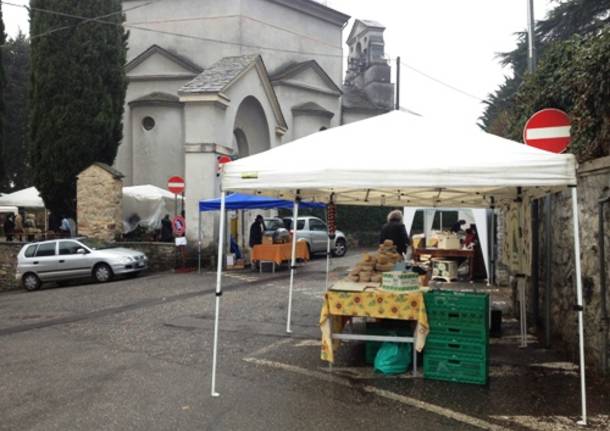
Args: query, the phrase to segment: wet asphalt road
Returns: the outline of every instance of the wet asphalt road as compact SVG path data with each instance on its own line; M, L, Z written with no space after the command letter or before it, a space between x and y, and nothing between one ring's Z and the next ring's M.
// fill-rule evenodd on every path
M517 339L509 335L493 342L490 385L484 387L436 382L408 376L380 377L363 364L363 347L357 343L343 346L333 373L319 359L319 311L325 284L324 259L316 259L298 271L294 300L293 333L289 338L285 333L288 275L286 269L275 274L231 273L224 278L226 292L222 295L219 369L216 382L220 398L210 398L212 328L213 330L215 273L159 274L104 284L87 284L58 288L51 287L33 293L15 292L0 294L0 430L310 430L314 429L387 430L451 430L504 429L571 430L579 407L577 372L556 355L533 346L526 350L516 350ZM591 382L589 407L595 429L608 429L610 409L603 382ZM358 256L334 260L331 280L342 275Z

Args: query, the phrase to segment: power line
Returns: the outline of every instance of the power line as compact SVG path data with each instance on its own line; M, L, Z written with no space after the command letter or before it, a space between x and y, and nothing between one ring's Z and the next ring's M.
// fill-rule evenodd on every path
M119 24L114 22L106 21L92 17L87 17L65 13L47 9L39 8L34 8L9 2L2 3L14 7L19 7L29 9L38 12L57 15L69 18L109 25L121 26L133 30L137 30L183 38L208 42L242 47L261 50L268 50L303 55L321 56L326 57L341 58L345 58L348 56L327 53L315 52L309 52L280 48L274 48L238 42L233 42L224 40L186 34L169 31L148 28L126 23Z
M159 1L159 0L151 1L146 3L129 8L123 11L116 11L109 14L104 15L84 20L76 24L64 26L49 30L45 32L38 34L34 35L30 35L30 40L49 35L59 31L67 30L92 21L95 20L106 18L129 11L144 7Z
M95 22L101 24L119 26L127 28L131 30L136 30L166 35L194 40L228 45L260 50L272 51L303 55L319 56L333 58L339 58L344 59L349 57L348 55L301 51L282 48L276 48L238 42L234 42L206 37L191 35L169 31L149 28L127 23L119 23L102 20L108 16L96 17L87 17L41 8L34 8L5 1L1 3L11 6L23 8L39 12L57 15L86 22ZM484 99L457 87L418 69L405 62L401 61L402 65L409 69L434 82L468 97L476 100L484 103ZM304 36L285 28L277 26L272 26L279 29L296 35L300 37ZM146 6L160 0L155 0L121 12L124 12ZM155 23L162 23L175 21L177 20L160 20ZM56 31L62 30L67 27L55 29L46 33L50 34ZM42 34L34 36L31 38L46 36L43 32ZM388 58L389 62L396 58Z
M461 94L474 99L480 102L484 102L485 100L473 94L445 82L422 71L406 63L401 61L401 64L407 68L435 82L457 92Z

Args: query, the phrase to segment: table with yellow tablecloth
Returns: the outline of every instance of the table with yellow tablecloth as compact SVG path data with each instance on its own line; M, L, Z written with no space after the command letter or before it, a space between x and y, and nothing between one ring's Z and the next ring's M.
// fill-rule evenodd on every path
M400 293L384 291L380 289L374 289L361 292L333 291L329 290L325 295L320 317L320 326L322 334L321 351L321 359L333 363L334 359L334 349L338 347L338 340L332 340L332 334L341 332L348 319L355 316L385 319L410 320L417 321L415 344L415 348L419 352L423 349L429 329L428 319L422 290Z
M284 261L290 261L292 253L292 243L285 243L283 244L263 244L255 245L252 250L251 259L252 262L264 261L275 262L278 266ZM310 258L309 252L306 241L297 241L295 255L297 259L308 261Z

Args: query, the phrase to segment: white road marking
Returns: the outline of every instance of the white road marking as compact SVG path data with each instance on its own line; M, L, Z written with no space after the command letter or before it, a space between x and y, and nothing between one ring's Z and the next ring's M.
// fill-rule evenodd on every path
M293 346L297 347L302 347L319 346L321 345L321 341L318 339L313 339L309 340L305 340L298 342Z
M283 339L282 339L268 345L255 351L250 354L250 357L254 357L259 356L272 350L280 346L288 343L294 341L292 338L288 337Z
M439 406L368 385L358 387L369 393L407 405L469 425L485 430L498 431L508 431L510 430L498 425ZM347 387L355 387L349 380L326 373L310 370L300 367L279 362L262 359L248 357L243 359L246 362L283 370Z

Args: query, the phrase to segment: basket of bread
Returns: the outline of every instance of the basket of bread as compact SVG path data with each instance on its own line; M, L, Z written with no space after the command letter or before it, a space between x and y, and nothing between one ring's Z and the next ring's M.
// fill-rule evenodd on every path
M402 260L402 256L396 251L396 247L391 240L385 240L379 247L376 253L365 253L355 267L348 273L348 279L353 282L372 283L381 283L382 279L382 274L393 270L396 263Z

